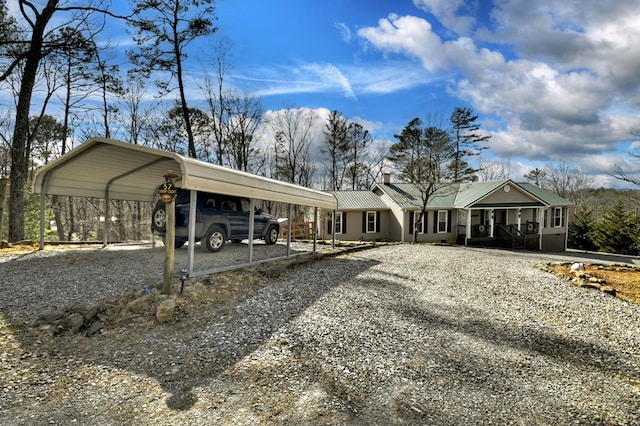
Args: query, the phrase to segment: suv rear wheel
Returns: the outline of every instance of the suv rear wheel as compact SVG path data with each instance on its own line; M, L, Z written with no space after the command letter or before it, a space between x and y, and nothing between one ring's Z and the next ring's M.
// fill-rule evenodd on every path
M220 226L214 225L207 232L204 239L205 245L209 252L216 252L220 251L224 247L226 240L226 235L224 231Z
M186 240L176 239L174 241L174 245L175 249L178 249L184 246L186 242ZM166 247L166 236L164 235L160 238L162 238L162 242Z
M275 244L277 242L278 238L279 231L276 227L272 225L268 229L264 239L265 239L265 243L269 245Z
M163 203L158 203L155 208L152 215L152 226L153 230L159 233L166 233L166 214L165 207Z

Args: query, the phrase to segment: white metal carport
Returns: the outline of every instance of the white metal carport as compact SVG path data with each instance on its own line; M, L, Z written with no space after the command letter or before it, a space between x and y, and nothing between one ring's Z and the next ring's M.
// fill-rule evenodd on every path
M272 201L288 204L335 210L338 203L332 194L291 184L208 163L174 153L103 138L94 138L82 144L50 163L37 170L33 182L33 192L41 194L40 238L41 248L44 243L44 216L45 194L101 198L105 200L105 218L109 217L109 200L120 200L153 202L156 198L156 190L164 181L163 176L170 170L179 176L175 181L176 187L191 190L191 215L189 235L189 275L193 275L193 265L195 206L196 191L201 191L232 195L249 198L253 204L256 199ZM250 238L249 249L249 263L251 258L252 243ZM104 232L106 245L108 232ZM109 226L106 219L105 227Z

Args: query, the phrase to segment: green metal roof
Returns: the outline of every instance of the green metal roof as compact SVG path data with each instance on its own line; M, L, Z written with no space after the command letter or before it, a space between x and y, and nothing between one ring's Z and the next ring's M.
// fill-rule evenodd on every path
M554 193L545 189L536 186L530 183L517 183L521 188L535 196L537 198L541 200L546 204L552 206L570 206L574 204L571 201L561 197Z
M389 210L389 208L374 192L367 190L349 190L345 191L328 191L329 193L334 195L337 201L337 209L342 211L351 210Z
M486 182L481 182L465 183L461 184L455 200L452 206L458 208L467 208L505 184L507 181L490 181Z
M388 184L380 184L376 186L388 195L397 205L403 209L411 209L422 208L422 201L420 191L415 185L408 183L392 183ZM434 194L429 201L427 208L431 209L440 208L451 208L454 203L459 184L452 184L452 185L439 188Z
M517 183L510 180L477 182L454 184L440 188L431 198L427 206L428 209L447 208L469 208L473 207L482 208L498 208L560 206L569 206L573 203L549 191L528 183ZM415 185L408 183L390 183L388 184L377 184L374 188L378 188L386 194L400 207L404 209L414 209L423 207L419 189ZM506 185L510 185L532 199L527 202L520 202L482 203L483 199Z

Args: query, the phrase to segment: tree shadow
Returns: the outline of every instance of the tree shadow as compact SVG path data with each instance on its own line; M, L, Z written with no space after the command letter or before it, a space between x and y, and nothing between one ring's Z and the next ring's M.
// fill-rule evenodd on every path
M335 259L315 261L339 266L324 268L316 280L316 285L299 285L290 279L287 271L274 280L263 277L261 283L249 282L245 292L242 272L236 275L238 282L218 283L215 274L197 290L203 295L210 290L217 295L198 302L196 294L188 296L192 288L187 284L184 300L178 297L178 310L173 321L161 325L148 315L134 316L116 328L107 328L106 333L88 337L67 334L51 337L33 327L31 321L6 316L0 319L0 337L9 336L15 341L13 357L29 354L22 360L13 360L10 367L15 370L40 371L32 378L37 382L31 393L39 400L39 404L49 406L52 417L35 419L35 423L82 417L82 396L72 393L53 396L52 388L63 386L58 381L47 384L40 381L39 376L59 376L55 371L68 369L69 363L75 363L77 367L98 374L106 366L112 375L114 368L159 385L163 391L149 395L134 395L130 401L119 400L121 405L139 403L145 405L145 400L162 398L168 408L177 412L190 410L199 402L194 389L216 380L218 376L271 339L278 330L293 320L326 293L348 281L354 276L380 262L372 261ZM0 405L11 413L21 408L17 401L0 397ZM57 279L60 286L75 281L57 269ZM111 273L103 275L105 280L117 280L117 270L113 270L113 265L106 265ZM179 288L179 284L174 282L174 291ZM69 274L73 274L73 268L67 268ZM235 288L241 294L232 294ZM184 302L189 296L192 303Z

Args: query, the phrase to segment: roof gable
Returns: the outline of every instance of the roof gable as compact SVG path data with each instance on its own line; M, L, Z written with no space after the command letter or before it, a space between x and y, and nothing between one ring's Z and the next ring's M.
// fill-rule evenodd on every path
M427 209L448 208L504 208L527 207L569 206L573 203L549 191L528 183L518 183L508 180L452 184L441 188L430 198ZM422 208L422 203L420 191L415 185L408 183L390 183L388 184L377 184L374 189L379 189L389 196L393 202L403 209L411 209Z

